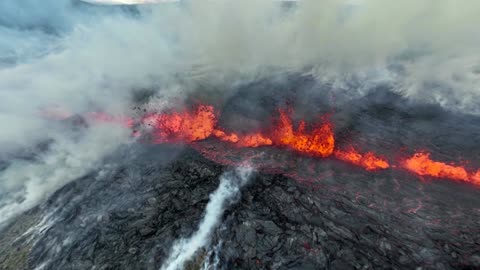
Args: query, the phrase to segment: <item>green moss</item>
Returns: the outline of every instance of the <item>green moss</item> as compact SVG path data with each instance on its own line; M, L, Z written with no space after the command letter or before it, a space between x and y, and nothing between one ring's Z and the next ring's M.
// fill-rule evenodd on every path
M200 270L202 267L207 255L207 252L203 249L200 251L199 251L197 256L196 257L185 264L185 270Z
M20 270L27 269L28 263L28 255L30 250L30 246L26 246L22 248L17 248L13 251L8 252L5 254L0 255L1 260L0 265L0 269L5 270Z
M5 270L20 270L28 268L28 257L31 249L31 245L23 235L39 221L37 214L32 211L30 213L26 213L16 218L14 222L2 230L0 232L0 269Z

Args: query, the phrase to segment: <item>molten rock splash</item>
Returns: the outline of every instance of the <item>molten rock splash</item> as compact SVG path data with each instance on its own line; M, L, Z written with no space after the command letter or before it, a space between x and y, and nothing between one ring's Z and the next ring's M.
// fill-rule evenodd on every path
M462 166L431 160L429 152L421 151L414 153L412 157L395 161L389 160L371 151L367 151L363 154L352 146L342 149L336 148L333 124L327 116L321 118L321 122L312 124L308 129L307 124L303 119L296 127L290 116L291 110L278 109L279 115L269 131L265 130L259 130L255 132L246 134L227 132L218 125L218 114L214 107L209 105L199 105L193 110L184 110L180 112L162 113L150 113L137 120L126 117L116 117L105 113L95 112L87 113L86 118L97 123L107 122L119 124L129 128L132 128L139 124L148 127L146 134L141 134L135 129L133 135L138 136L145 135L150 138L146 141L153 144L172 143L182 143L189 144L210 138L219 140L228 143L237 148L253 148L269 146L289 149L301 154L312 157L323 158L331 157L363 168L369 171L383 170L390 168L404 169L417 175L466 182L480 186L480 169L476 172L471 172ZM60 115L56 114L54 119L58 119ZM52 118L49 113L43 115Z

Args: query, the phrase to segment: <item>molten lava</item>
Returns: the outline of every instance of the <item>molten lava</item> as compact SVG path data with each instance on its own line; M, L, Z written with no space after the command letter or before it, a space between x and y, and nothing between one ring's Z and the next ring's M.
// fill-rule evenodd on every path
M480 170L478 170L472 177L472 182L473 184L480 185Z
M307 133L305 126L305 122L301 121L298 128L295 131L291 120L285 111L281 110L280 115L279 122L273 134L273 140L276 144L284 146L305 154L321 157L325 157L329 156L333 153L335 141L332 126L330 122L327 122L315 128L311 131Z
M403 168L420 176L449 179L471 183L480 186L480 169L476 172L470 172L462 166L435 161L430 159L430 154L426 152L419 152L407 159L391 165L386 159L370 151L362 154L353 147L345 149L336 149L332 123L325 117L321 124L313 125L307 129L305 121L300 121L299 125L295 128L292 120L286 110L279 110L279 116L273 127L271 132L257 132L246 134L232 132L228 133L218 126L217 115L212 105L201 105L192 111L185 110L181 112L147 114L138 120L131 118L114 116L101 112L94 112L88 113L84 116L91 121L102 123L108 122L118 124L128 128L132 128L139 123L147 126L148 134L133 129L133 136L137 137L150 136L152 143L183 143L192 144L197 141L212 138L223 141L237 148L253 148L263 146L274 146L287 148L302 154L314 157L328 157L333 155L336 159L356 165L370 171L392 168ZM41 115L52 119L61 120L74 115L67 111L54 107L55 108L42 110ZM272 165L283 166L276 163Z
M255 133L253 134L249 134L241 136L238 145L242 147L255 147L271 145L273 144L272 140L259 133Z
M361 154L355 149L353 147L349 147L346 151L339 150L335 150L334 155L337 159L354 164L355 165L360 166L370 171L381 169L386 169L390 167L390 166L387 160L374 154L373 152L368 152L363 155Z
M418 152L420 153L415 153L412 157L404 161L402 165L406 169L418 175L423 176L428 176L438 178L446 178L461 181L470 182L476 184L480 184L480 171L474 174L469 174L465 168L461 166L430 160L430 153L424 152Z
M184 111L180 113L162 114L151 114L146 116L142 119L142 123L152 127L153 143L177 142L184 142L188 143L193 141L202 140L208 137L213 133L216 122L216 117L212 106L200 105L194 112Z
M249 134L243 135L239 135L235 133L227 134L223 131L216 129L213 133L214 136L223 141L229 142L234 144L239 147L258 147L263 146L272 145L273 143L271 139L265 136L260 133Z

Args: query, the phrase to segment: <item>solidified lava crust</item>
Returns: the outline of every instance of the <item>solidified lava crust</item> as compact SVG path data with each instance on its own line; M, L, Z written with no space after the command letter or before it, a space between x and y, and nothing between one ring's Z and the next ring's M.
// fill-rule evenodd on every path
M475 269L480 267L480 210L474 207L480 205L480 199L476 190L450 182L423 183L412 178L408 173L391 171L380 173L347 169L349 165L333 160L326 160L315 167L316 182L301 182L281 172L257 172L242 192L241 199L226 211L222 217L222 224L213 233L211 246L220 246L218 254L209 253L207 249L200 250L196 258L187 264L187 269L198 269L200 263L208 256L217 256L225 269L416 269ZM175 240L192 234L201 219L210 194L218 185L219 175L229 167L209 160L195 150L163 146L148 147L138 145L118 155L129 157L113 171L103 176L94 173L69 184L58 191L44 204L19 217L13 225L4 229L0 235L0 242L12 241L28 229L31 221L55 211L56 221L33 242L21 237L13 242L14 247L0 252L0 269L29 269L39 265L46 258L51 259L46 269L89 269L95 265L98 269L158 269L168 255ZM307 168L312 160L305 158L302 162ZM173 163L169 158L173 152L177 155ZM454 194L463 194L461 199Z

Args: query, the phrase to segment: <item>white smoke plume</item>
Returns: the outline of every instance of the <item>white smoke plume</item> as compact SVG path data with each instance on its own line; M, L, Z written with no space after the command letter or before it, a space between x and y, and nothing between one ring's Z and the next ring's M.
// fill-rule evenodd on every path
M19 161L14 163L0 174L0 181L2 188L0 195L5 197L3 203L4 204L0 209L0 225L17 214L34 206L42 199L70 181L82 176L97 168L101 168L102 164L100 162L107 153L111 153L119 144L125 141L128 133L116 126L103 125L90 130L76 142L66 137L58 137L55 143L49 151L42 155L38 162Z
M173 247L170 255L166 260L161 268L163 270L176 270L183 269L184 264L194 256L197 251L208 244L210 235L220 222L223 213L225 209L240 193L241 187L247 183L252 172L252 167L240 167L234 172L223 174L220 179L220 185L210 196L210 200L206 207L205 214L199 225L198 229L189 239L180 239Z
M24 207L17 208L18 213L34 205L56 189L91 168L90 164L113 152L116 146L128 141L125 129L101 130L93 126L88 133L97 134L91 143L88 135L79 141L71 138L64 130L56 128L38 114L38 109L58 104L77 114L96 109L124 115L131 114L132 89L153 89L157 97L149 102L149 109L161 110L166 106L176 106L171 100L181 101L198 89L198 82L221 89L220 94L228 94L227 88L236 82L264 77L277 71L312 72L321 80L341 81L353 74L364 74L364 86L382 79L391 80L399 92L414 99L440 104L448 109L480 115L479 97L480 60L477 49L480 44L477 26L480 22L480 3L476 0L403 0L323 0L303 0L288 8L282 7L278 1L262 0L225 1L221 0L195 1L142 6L134 10L95 7L77 0L1 0L0 5L0 139L0 159L49 138L54 140L52 148L35 160L11 164L0 172L0 187L2 191L23 190ZM69 170L65 163L52 160L89 160L79 163L75 172L49 175L46 171ZM98 147L98 142L109 141L112 136L117 139L106 147ZM92 160L85 159L82 155L87 147ZM0 195L0 212L5 205ZM401 66L398 71L390 66ZM9 214L16 211L10 206ZM352 94L360 90L351 88Z

